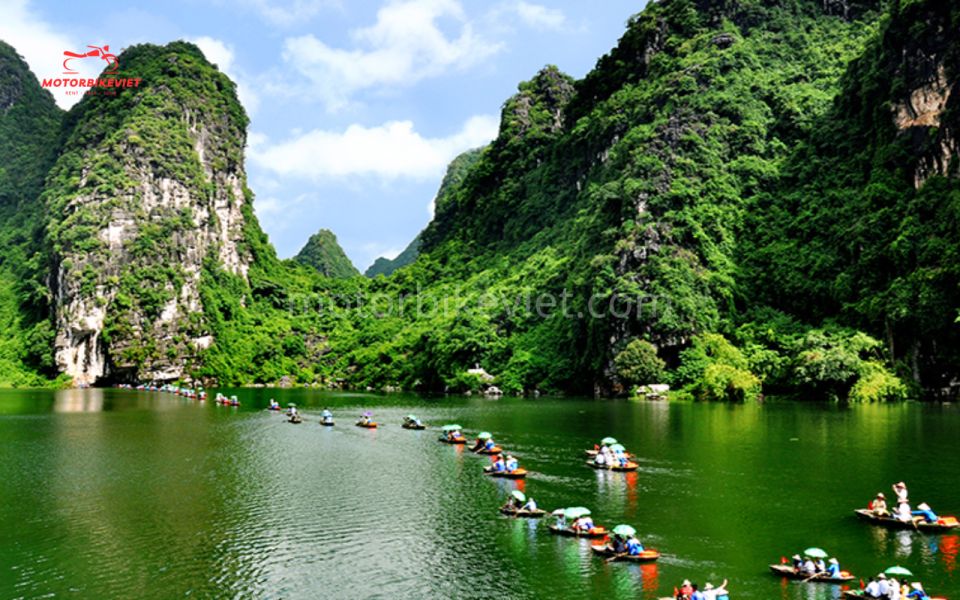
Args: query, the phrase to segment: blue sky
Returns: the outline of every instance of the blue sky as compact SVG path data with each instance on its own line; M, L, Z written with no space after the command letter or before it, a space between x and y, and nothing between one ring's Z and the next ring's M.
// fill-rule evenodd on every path
M138 42L164 43L182 38L196 42L207 56L238 83L241 100L251 117L246 165L259 219L281 257L293 256L311 234L321 228L332 229L357 267L363 271L377 256L397 254L431 220L430 206L446 165L460 151L483 144L495 136L500 107L524 80L548 63L581 78L622 34L627 18L641 10L646 0L227 0L167 0L159 2L0 0L0 38L15 46L38 76L57 76L63 49L109 44L113 52ZM58 103L67 108L72 100L58 96Z

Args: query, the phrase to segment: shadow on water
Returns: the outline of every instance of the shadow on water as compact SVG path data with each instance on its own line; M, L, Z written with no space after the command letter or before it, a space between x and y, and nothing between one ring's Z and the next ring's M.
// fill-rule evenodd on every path
M824 547L854 573L865 576L894 564L909 566L931 590L947 593L960 589L956 566L960 537L878 529L856 521L850 512L893 481L906 478L914 497L946 512L960 512L960 458L955 447L960 417L955 409L914 405L839 407L788 403L740 406L550 399L425 398L411 395L342 394L302 390L241 389L220 391L242 399L238 409L161 394L114 390L0 391L0 597L71 595L82 597L333 597L660 598L686 577L700 583L730 580L734 598L798 600L838 599L840 587L782 581L770 575L765 566L812 544ZM550 535L545 521L510 519L496 510L514 488L535 497L542 508L587 505L600 525L634 524L647 546L663 551L663 559L653 565L609 564L591 555L589 542ZM491 479L480 472L490 459L437 441L437 427L450 421L462 424L469 435L486 429L532 473L525 483ZM637 455L636 473L610 473L586 467L584 450L611 434ZM307 420L299 426L265 410L270 398L297 403ZM413 411L432 427L422 432L400 429L401 417ZM366 409L383 425L374 431L352 426ZM320 427L317 415L326 406L336 414L337 427Z

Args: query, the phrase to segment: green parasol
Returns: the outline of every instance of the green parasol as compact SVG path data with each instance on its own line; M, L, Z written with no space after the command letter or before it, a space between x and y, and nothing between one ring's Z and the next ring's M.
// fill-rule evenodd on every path
M636 529L628 525L622 524L617 526L612 530L614 534L623 537L631 537L636 535Z
M609 445L618 443L618 440L612 437L606 437L601 440L601 444L604 445Z
M492 434L489 432L483 431L485 432L480 432L476 437L481 440L487 440L492 438Z
M894 566L885 570L884 573L887 575L893 575L911 577L913 576L913 573L909 570L901 566Z
M610 449L615 452L619 451L621 452L625 452L626 450L624 446L618 443L617 443L610 446Z
M814 558L825 558L828 556L827 552L822 549L814 547L810 547L812 548L807 548L804 552L805 555Z
M513 490L511 493L514 498L521 502L525 502L526 501L526 497L524 493L522 491L518 490Z
M568 518L572 519L576 519L581 517L590 515L591 511L584 507L571 507L564 510L564 515Z
M451 425L446 425L442 427L442 431L448 432L449 431L457 431L462 429L461 425L455 424L449 424Z

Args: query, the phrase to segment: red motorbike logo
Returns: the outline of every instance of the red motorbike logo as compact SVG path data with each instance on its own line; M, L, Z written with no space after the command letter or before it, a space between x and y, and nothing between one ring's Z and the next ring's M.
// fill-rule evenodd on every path
M63 62L64 74L77 74L78 72L71 67L69 63L74 60L92 57L98 57L107 62L108 65L104 72L107 73L115 73L119 67L119 62L116 56L108 51L110 46L106 45L101 48L97 46L87 46L92 49L85 53L76 53L69 51L64 51L65 60Z

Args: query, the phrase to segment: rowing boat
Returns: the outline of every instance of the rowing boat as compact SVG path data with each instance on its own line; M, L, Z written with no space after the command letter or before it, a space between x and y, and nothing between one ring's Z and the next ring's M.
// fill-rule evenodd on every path
M290 417L289 416L288 422L295 424L299 424L302 423L302 418L298 415L294 415Z
M586 450L585 452L586 456L593 458L597 457L598 451L596 450ZM628 458L632 458L633 454L629 452L625 452L622 454Z
M372 422L366 423L358 422L357 421L356 426L366 428L377 428L378 424L376 422Z
M842 598L849 599L856 599L871 598L866 596L863 590L844 590L842 594ZM946 598L942 597L931 597L931 600L947 600Z
M324 426L334 426L334 422L331 418L330 420L322 420L321 419L320 424Z
M449 444L457 444L457 445L466 443L466 438L449 439L444 437L440 437L438 441Z
M405 429L418 430L423 430L426 428L425 425L405 422L400 426Z
M520 518L540 518L546 515L547 511L542 509L528 510L516 509L505 506L500 508L500 512L505 515Z
M571 537L594 538L602 538L608 534L607 530L603 527L595 527L588 531L581 531L572 529L568 527L564 528L559 527L556 525L551 525L550 528L551 532L555 534Z
M494 446L494 447L488 450L484 448L477 450L472 451L477 454L490 455L497 455L502 453L502 449L498 446Z
M856 576L842 570L840 577L831 577L826 573L820 573L815 576L799 571L795 571L793 567L789 565L779 564L772 564L768 567L775 574L790 579L822 583L830 583L835 584L846 583L855 580Z
M613 562L621 561L641 563L654 562L661 556L659 552L651 549L642 551L639 555L619 554L615 554L611 545L592 545L591 548L594 554L601 556L612 557Z
M935 523L919 522L903 521L892 517L879 516L866 509L858 509L854 511L858 517L873 524L889 528L904 529L916 529L929 532L942 532L951 530L960 526L960 522L954 517L942 517Z
M625 472L636 471L638 468L638 464L629 461L626 466L622 466L618 465L612 466L597 464L595 461L589 460L585 462L590 467L601 470L606 470L620 472Z
M518 468L512 471L493 471L491 467L484 467L484 473L493 477L512 479L524 479L528 472L522 468Z

